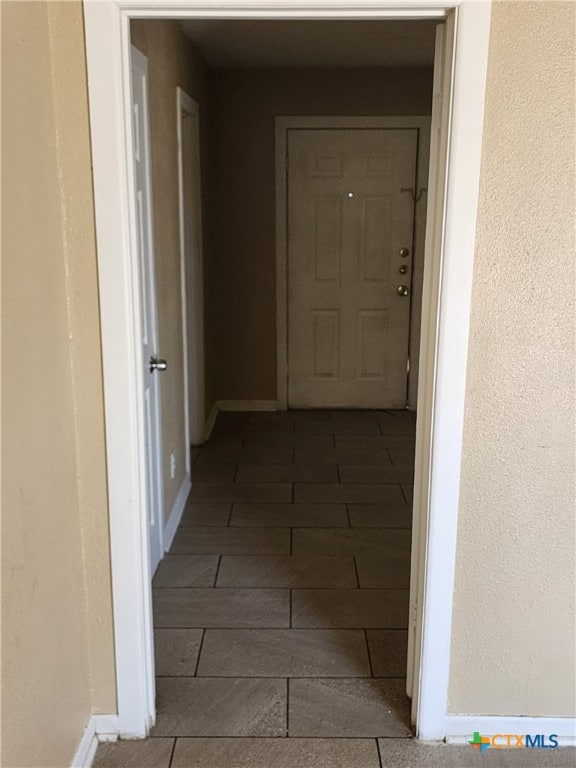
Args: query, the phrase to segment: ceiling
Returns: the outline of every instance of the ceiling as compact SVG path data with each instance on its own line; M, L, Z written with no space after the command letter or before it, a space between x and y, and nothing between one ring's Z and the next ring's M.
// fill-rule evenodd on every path
M209 66L214 68L243 67L430 67L433 63L436 21L290 21L184 20L180 22L186 34L202 55Z

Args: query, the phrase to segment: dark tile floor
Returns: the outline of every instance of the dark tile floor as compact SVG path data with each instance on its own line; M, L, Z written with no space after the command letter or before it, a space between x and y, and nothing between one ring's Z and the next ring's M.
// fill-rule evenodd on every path
M413 471L414 414L403 412L355 412L295 411L280 413L222 413L208 442L195 451L192 473L193 489L170 553L161 564L154 582L154 610L156 635L158 716L155 737L224 738L373 739L391 737L411 737L405 681L411 510L408 503Z
M170 553L164 558L153 581L157 685L157 723L149 740L99 746L95 768L393 768L517 765L508 754L500 764L476 755L469 747L432 747L411 740L409 704L405 691L411 512L415 415L406 411L291 411L272 413L221 413L208 443L194 451L191 495Z

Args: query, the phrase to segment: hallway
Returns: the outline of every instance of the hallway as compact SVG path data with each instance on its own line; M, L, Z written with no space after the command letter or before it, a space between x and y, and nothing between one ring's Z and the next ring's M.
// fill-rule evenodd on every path
M203 764L200 754L220 748L214 737L293 737L323 740L314 744L299 741L290 747L290 766L299 764L296 749L319 750L329 766L333 749L348 766L377 764L376 737L410 738L409 701L405 693L411 510L415 414L405 411L292 411L265 413L220 413L210 440L193 454L192 491L170 553L162 562L154 580L154 604L158 715L154 737L210 737L210 741L179 741L172 765ZM260 744L243 741L233 746L234 754ZM344 737L363 742L329 742ZM247 753L245 765L257 765ZM227 764L222 754L214 764ZM284 748L277 742L279 762Z
M93 768L416 768L470 768L478 765L541 766L538 750L483 755L467 746L422 744L411 739L408 699L405 691L415 414L407 411L292 411L264 413L221 413L208 443L193 452L192 491L170 553L163 560L153 582L157 686L157 722L148 740L99 745ZM550 765L567 765L565 749L546 755Z

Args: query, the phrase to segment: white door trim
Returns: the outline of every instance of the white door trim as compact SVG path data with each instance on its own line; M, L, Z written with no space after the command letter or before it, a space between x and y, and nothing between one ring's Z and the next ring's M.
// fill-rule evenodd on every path
M433 401L430 493L427 503L429 520L423 613L419 708L416 731L421 739L442 739L446 735L451 622L469 325L490 15L490 0L403 0L331 0L233 0L84 0L101 309L104 379L119 729L122 736L145 736L155 718L148 548L144 502L145 467L143 454L142 363L139 354L140 308L135 289L136 262L133 173L130 166L132 143L130 127L130 17L170 18L330 18L334 19L439 18L455 6L459 9L455 45L451 132L449 146L440 296L435 299L440 312L431 380L425 379Z
M187 116L194 120L194 141L191 150L196 158L200 159L199 112L199 104L178 86L176 92L177 122L179 208L181 284L182 298L183 357L184 377L186 460L186 472L189 480L191 475L190 448L192 441L196 446L205 440L205 407L204 312L203 283L203 261L202 242L194 251L192 264L186 265L186 221L184 209L184 171L182 147L183 119ZM198 193L194 198L195 205L194 216L202 222L201 192L201 180L188 179L189 183L198 184ZM190 371L192 367L196 372L194 394L194 403L190 406ZM188 311L193 312L194 324L193 338L189 340L188 327ZM188 301L188 286L192 291ZM198 161L197 169L200 174L200 165ZM192 283L189 287L189 277Z
M427 174L427 169L423 167L422 159L428 157L425 148L430 139L430 116L304 116L280 116L275 119L276 183L276 316L277 342L277 390L278 408L282 410L287 409L288 399L288 351L287 347L288 307L287 284L288 252L287 223L287 183L288 179L287 166L288 131L302 129L399 129L418 129L417 179L423 179ZM424 243L424 237L419 234L414 240ZM409 349L412 353L412 333L410 333ZM415 263L424 254L414 254ZM418 223L415 210L415 229Z

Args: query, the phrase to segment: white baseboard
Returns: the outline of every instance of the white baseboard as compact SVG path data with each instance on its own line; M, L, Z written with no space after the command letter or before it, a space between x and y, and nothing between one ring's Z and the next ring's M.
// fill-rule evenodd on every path
M91 715L83 734L78 748L71 764L71 768L90 768L92 763L99 743L103 741L115 741L118 737L119 730L118 723L118 716L114 714L109 715Z
M218 415L219 411L226 412L267 411L274 411L279 410L279 404L277 400L221 400L215 402L206 424L205 435L206 433L206 441L210 436Z
M576 718L540 717L524 717L456 715L446 715L446 741L452 743L464 743L476 730L484 735L503 734L542 734L546 736L553 734L557 734L559 744L566 746L576 744Z
M174 537L181 520L182 516L191 488L191 483L188 475L184 480L175 501L164 529L163 540L164 551L168 552L172 545Z
M215 402L212 408L206 423L205 432L205 440L208 440L210 438L212 430L215 424L219 411L218 402Z

